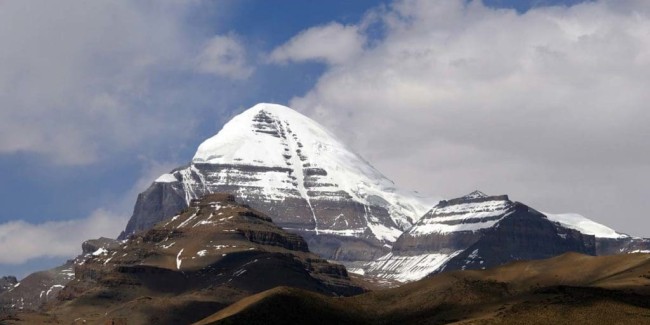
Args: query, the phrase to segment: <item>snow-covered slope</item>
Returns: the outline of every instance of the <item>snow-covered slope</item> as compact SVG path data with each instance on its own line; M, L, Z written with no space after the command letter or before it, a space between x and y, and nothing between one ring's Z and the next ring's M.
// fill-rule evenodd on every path
M351 269L349 272L367 274L379 279L386 280L390 283L394 281L403 283L417 281L438 270L454 257L458 254L462 252L462 250L449 253L423 253L412 255L411 254L389 253L381 257L374 261L367 263L356 269Z
M297 191L300 197L308 201L319 198L328 199L341 199L337 193L342 191L351 196L356 201L369 205L380 205L391 210L391 218L400 228L409 227L414 222L412 218L424 209L423 203L411 194L405 195L398 190L395 185L367 162L351 151L333 135L313 120L287 107L274 104L259 104L237 116L227 123L219 133L201 144L192 160L193 164L227 165L269 168L289 168L292 172L283 174L269 173L262 178L251 180L245 185L259 188L260 192L272 198L282 199L290 192ZM383 233L381 228L373 229L374 234L393 241L401 234L390 231ZM248 194L240 190L242 196ZM318 224L313 231L318 232ZM222 174L220 179L224 179L226 175ZM375 223L369 220L371 225Z
M159 177L150 189L140 195L134 214L127 227L126 234L150 228L157 222L173 215L188 205L191 200L209 193L226 192L236 195L238 199L270 215L282 227L301 234L308 240L311 249L325 257L340 260L371 260L388 252L392 243L422 215L431 204L415 194L401 191L388 179L316 122L287 107L273 104L258 104L235 117L225 125L220 132L202 143L188 167L181 168Z
M598 238L614 238L612 239L630 238L630 236L625 234L619 233L612 229L604 225L600 224L581 215L572 213L562 214L557 214L543 213L551 221L557 222L566 227L572 229L577 230L584 234L593 235Z

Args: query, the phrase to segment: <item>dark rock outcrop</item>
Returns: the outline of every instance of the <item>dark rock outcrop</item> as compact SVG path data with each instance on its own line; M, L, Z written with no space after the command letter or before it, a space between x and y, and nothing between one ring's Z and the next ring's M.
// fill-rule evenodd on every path
M430 273L469 269L481 269L498 266L513 261L550 258L567 252L576 252L589 255L603 255L644 251L648 249L650 241L617 233L610 229L580 216L545 215L521 203L510 201L507 195L491 196L477 191L459 198L441 201L428 212L410 229L402 234L394 244L391 252L375 261L359 266L368 275L384 279L406 282L416 280Z
M481 269L499 266L512 261L545 259L569 252L575 252L590 255L596 255L595 237L591 235L586 235L575 230L562 227L558 224L550 221L542 214L520 203L514 203L512 212L501 220L498 225L487 229L481 232L480 236L474 243L452 258L437 272L452 270Z
M4 292L10 289L13 289L18 282L16 277L14 276L4 276L0 278L0 293Z
M91 254L98 251L100 249L106 249L108 250L113 249L119 246L120 242L114 239L104 237L100 237L102 238L88 240L82 243L82 254Z

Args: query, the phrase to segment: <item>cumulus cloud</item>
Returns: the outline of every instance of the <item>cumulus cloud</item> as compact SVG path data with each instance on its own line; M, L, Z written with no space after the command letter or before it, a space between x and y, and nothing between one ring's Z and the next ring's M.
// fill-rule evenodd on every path
M15 265L39 258L56 258L67 259L72 258L81 253L81 244L86 240L102 237L115 238L125 227L138 194L146 189L160 175L180 165L176 162L144 161L140 177L134 182L132 187L111 204L104 208L98 208L85 218L79 219L52 221L40 223L29 223L22 220L17 220L0 223L0 266L10 264Z
M197 69L199 72L229 77L235 79L246 79L252 74L254 69L247 64L246 53L244 48L237 39L232 36L222 35L218 35L207 41L202 51L197 58Z
M650 5L645 1L595 1L568 7L539 7L522 14L509 10L488 8L480 2L403 0L369 14L383 30L382 36L353 57L341 56L324 74L310 92L291 101L291 105L331 128L399 184L428 193L452 197L478 188L495 194L505 193L546 211L576 211L624 231L639 234L638 225L649 225L643 214L650 209L650 202L643 197L650 178L650 154L646 147L650 134L650 111L646 108L650 100ZM290 48L309 33L307 29L281 48ZM332 30L340 35L349 33L340 28Z
M365 42L365 38L360 32L358 26L347 26L337 23L331 23L326 25L313 27L308 29L293 37L286 43L278 47L272 51L269 57L270 61L275 63L298 62L313 60L331 64L336 64L345 62L355 57L361 53Z
M122 229L126 223L126 219L99 208L86 219L47 222L39 224L33 224L22 221L11 221L0 225L0 264L19 264L24 263L31 259L46 257L72 258L81 252L81 243L89 238L108 237L115 237Z
M187 98L183 99L176 89L160 80L174 80L194 71L193 63L200 54L203 38L187 29L187 14L195 8L196 2L164 1L93 1L71 0L55 1L10 0L0 2L0 154L29 153L39 154L56 163L69 165L88 164L146 143L150 146L172 135L177 138L187 136L194 122L188 115ZM224 63L234 46L224 38L216 37L205 50L224 55L216 57ZM227 71L220 76L237 78L242 75ZM243 50L237 46L234 50L238 56ZM208 62L206 67L215 67Z

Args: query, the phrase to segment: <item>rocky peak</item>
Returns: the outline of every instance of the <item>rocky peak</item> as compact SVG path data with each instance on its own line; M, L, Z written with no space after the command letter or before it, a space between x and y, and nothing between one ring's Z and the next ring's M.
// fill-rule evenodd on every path
M88 277L95 278L98 273L111 272L117 267L122 270L129 268L144 266L183 272L196 272L224 263L237 256L255 256L260 254L275 253L291 254L314 261L321 260L309 252L307 244L302 237L285 231L274 224L271 218L249 206L238 203L232 194L214 193L191 201L189 206L177 215L161 222L149 230L129 237L126 241L90 255L88 260L79 266L81 279Z
M471 208L485 208L490 204L478 204L485 202L501 202L504 204L510 204L512 203L509 199L508 195L487 195L481 192L476 191L464 196L457 198L446 200L442 200L427 213L427 215L430 213L434 213L433 210L447 208L451 206L457 206L463 209L463 204L475 203L477 204L471 205ZM442 213L440 210L438 213ZM469 205L466 207L470 207Z
M484 193L478 190L476 190L462 197L463 198L469 199L484 198L488 196Z
M18 282L17 278L14 276L4 276L0 278L0 293L1 293L10 289L14 288L15 286Z
M564 227L550 220L543 214L521 203L514 203L510 212L493 227L483 229L479 232L475 242L461 252L455 255L436 272L447 270L483 269L498 266L512 261L523 260L544 259L570 252L576 252L591 255L596 255L596 238L592 235L584 234L576 230Z
M570 251L574 251L592 255L597 253L597 242L592 235L581 232L558 222L521 203L510 201L507 195L490 196L478 191L465 196L441 201L428 212L409 230L400 236L390 253L365 266L366 273L390 280L409 281L416 280L429 273L442 270L477 269L499 265L513 260L545 258Z
M446 233L462 231L473 231L491 226L497 221L508 213L513 208L513 202L509 200L508 195L489 196L479 192L474 192L469 195L458 198L447 200L442 200L421 218L407 233L417 236L425 235L433 232L438 233Z

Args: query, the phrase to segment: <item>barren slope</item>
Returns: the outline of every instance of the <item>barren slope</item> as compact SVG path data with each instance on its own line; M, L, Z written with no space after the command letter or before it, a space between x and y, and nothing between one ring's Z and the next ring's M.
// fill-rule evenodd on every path
M569 253L558 257L539 261L513 263L489 270L475 271L459 271L440 274L397 288L373 292L347 298L330 298L296 289L278 288L249 297L205 319L197 324L280 324L286 321L322 324L335 322L342 324L441 324L452 323L475 324L569 324L574 323L609 324L650 324L650 255L640 254L595 257Z

